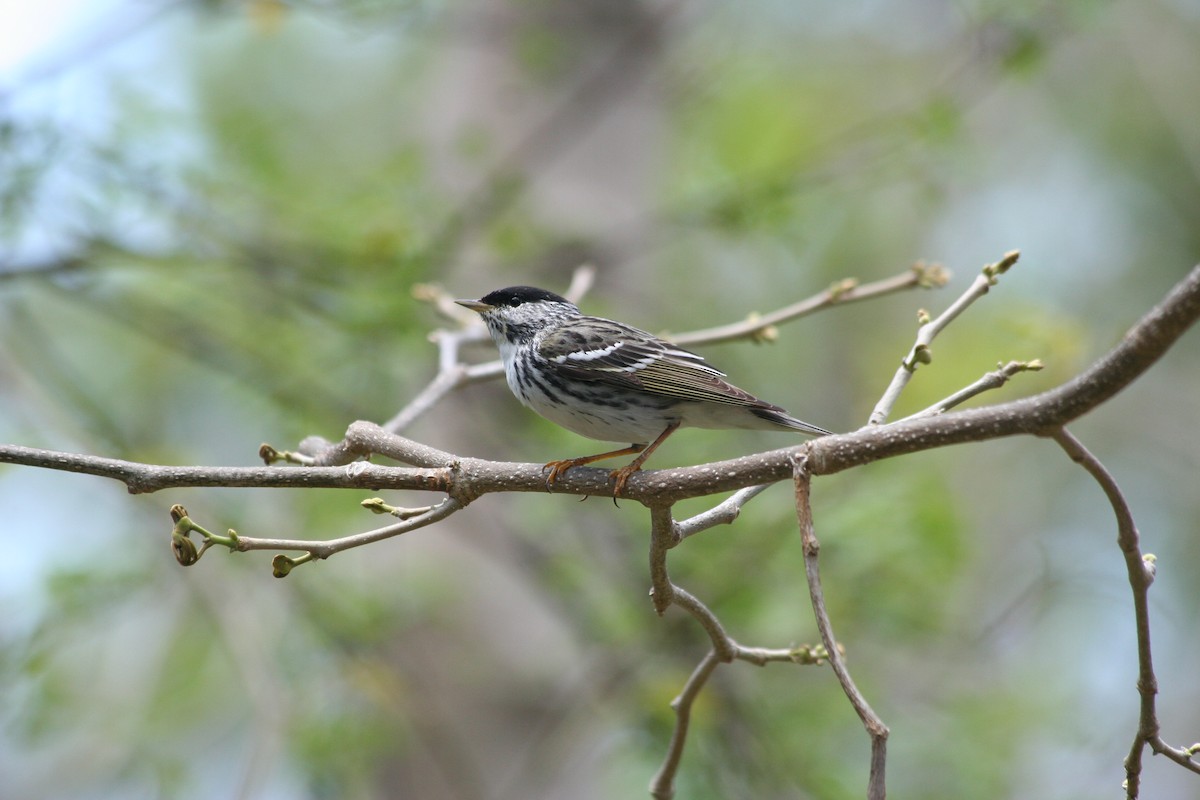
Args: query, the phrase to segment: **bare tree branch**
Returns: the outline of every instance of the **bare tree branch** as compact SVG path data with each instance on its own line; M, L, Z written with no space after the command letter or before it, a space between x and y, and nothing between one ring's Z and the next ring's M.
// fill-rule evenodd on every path
M1014 401L860 429L851 433L822 437L800 445L697 466L638 472L631 477L624 494L627 498L650 506L788 479L798 450L807 452L809 472L814 476L831 474L877 460L938 447L1021 434L1045 435L1086 413L1120 391L1156 362L1200 317L1200 265L1173 288L1166 298L1134 325L1114 348L1070 381L1046 392ZM543 465L494 462L457 456L390 433L370 422L355 422L348 428L345 439L323 453L317 464L343 464L376 453L414 466L410 468L364 464L361 472L352 475L342 468L319 466L276 469L257 467L184 467L149 464L11 445L0 445L0 461L95 475L123 481L132 493L201 486L300 488L412 489L443 492L467 502L488 492L546 492ZM576 467L555 484L555 492L576 495L603 495L608 484L608 470Z
M1196 267L1154 308L1143 316L1114 348L1072 380L1034 397L945 414L950 407L1004 382L1012 374L1035 365L1012 363L909 419L720 462L634 474L624 496L647 506L651 513L650 569L654 605L659 614L677 603L705 628L713 647L676 699L677 724L667 756L652 787L656 797L670 797L693 701L720 661L820 663L826 657L872 738L868 798L884 796L887 729L855 687L840 655L824 605L809 501L810 479L904 453L1019 434L1051 436L1098 480L1112 501L1134 591L1138 631L1142 715L1127 766L1129 798L1137 795L1144 746L1198 773L1194 756L1199 748L1173 749L1158 736L1146 597L1153 566L1152 556L1142 556L1128 508L1108 473L1062 427L1107 400L1151 366L1200 318L1200 267ZM182 563L194 563L209 546L221 545L233 550L269 549L302 551L301 557L275 556L275 573L282 576L296 565L437 522L487 493L547 491L542 465L495 462L458 456L411 440L370 422L351 423L342 441L305 440L297 453L282 453L265 444L260 454L269 464L281 460L303 464L298 467L183 467L156 465L0 444L0 461L120 479L133 494L186 486L390 489L432 491L444 499L420 508L398 509L376 500L365 504L373 510L399 517L397 524L324 541L214 534L195 523L180 506L173 508L173 546ZM793 478L808 581L823 648L743 648L726 633L718 617L702 601L670 582L666 554L686 537L736 518L742 507L769 484ZM459 362L458 346L472 334L439 342L439 376L390 426L401 427L458 384L499 374L496 361L470 367ZM922 332L909 358L915 368L918 350L983 292L999 266L1016 258L1011 254ZM608 470L577 468L564 475L554 487L557 492L578 495L607 494ZM681 523L671 515L676 501L728 491L736 494ZM740 335L762 335L762 320L740 327ZM382 466L365 461L376 454L409 466ZM904 385L884 397L885 417ZM198 549L190 534L204 538Z
M1125 787L1128 800L1135 800L1139 795L1143 753L1147 744L1155 752L1196 773L1200 773L1200 763L1194 758L1198 748L1173 748L1160 737L1160 726L1156 709L1157 680L1153 666L1150 630L1148 592L1155 576L1156 560L1153 555L1143 555L1140 546L1140 536L1128 503L1112 475L1084 445L1063 427L1050 435L1067 454L1096 480L1111 504L1118 528L1117 540L1125 560L1134 603L1139 671L1137 686L1141 701L1138 727L1125 765L1126 775Z
M711 650L692 673L681 692L670 704L676 714L676 723L668 749L668 756L652 780L650 786L651 796L656 800L669 800L674 797L674 779L681 761L690 721L691 709L696 698L709 678L720 662L715 650Z
M1041 360L1035 359L1027 362L1013 361L998 366L996 370L987 373L975 382L931 406L906 418L908 420L940 414L984 392L1002 387L1015 375L1027 371L1040 371L1043 367Z
M306 554L298 559L278 555L273 563L275 577L285 577L294 567L314 559L323 559L342 551L384 540L437 522L462 509L463 505L452 498L447 498L440 503L418 509L393 509L392 513L403 521L369 531L324 541L277 538L261 538L241 536L231 529L224 536L210 532L193 521L181 505L172 506L171 514L175 524L173 531L173 548L180 563L185 566L192 566L211 545L218 544L240 552L265 549L302 551ZM204 540L200 548L194 548L188 535L193 532L198 533Z
M728 498L707 511L696 515L684 521L675 523L675 535L680 540L722 524L732 524L738 517L745 504L769 487L772 484L761 484L757 486L747 487L739 490Z
M676 723L664 762L651 783L651 795L655 798L668 798L674 796L674 782L686 740L692 704L711 674L720 663L742 660L761 666L773 662L786 662L805 665L822 665L829 657L826 647L806 645L784 649L749 648L742 646L729 636L715 614L700 600L682 588L672 585L672 596L675 603L694 617L711 637L712 648L694 671L681 692L670 704L676 713Z
M985 266L979 275L968 289L937 318L930 320L924 318L924 311L915 343L901 363L891 382L869 417L868 424L877 425L884 423L889 416L896 401L920 363L930 363L932 359L931 345L934 338L976 300L986 294L997 281L998 277L1015 264L1019 257L1019 251L1010 251L999 261Z
M652 603L657 614L662 616L675 599L675 588L670 580L667 568L667 552L677 544L679 540L676 534L676 526L669 504L650 505L651 525L649 563Z
M1014 401L877 427L878 438L863 435L863 431L837 437L824 437L810 443L810 469L813 475L830 474L879 459L943 446L1019 434L1046 435L1099 406L1144 373L1200 318L1200 266L1196 266L1166 296L1130 328L1115 347L1074 378L1046 392Z
M677 586L673 586L674 603L685 610L697 620L709 635L712 641L713 650L721 662L731 662L737 655L737 645L727 633L717 617L705 604L685 590Z
M795 460L793 469L796 511L800 530L806 577L818 629L832 668L849 701L859 716L871 740L871 754L867 796L868 800L883 800L886 796L886 746L889 730L859 691L849 673L834 635L825 604L818 567L819 542L815 534L810 503L811 479L803 456Z
M890 278L861 285L851 278L839 281L828 289L812 297L776 311L761 315L755 314L740 322L668 337L674 342L681 345L711 344L747 338L773 340L775 336L773 329L776 325L791 321L828 307L874 298L912 288L940 288L948 282L951 273L940 265L919 262L905 272Z

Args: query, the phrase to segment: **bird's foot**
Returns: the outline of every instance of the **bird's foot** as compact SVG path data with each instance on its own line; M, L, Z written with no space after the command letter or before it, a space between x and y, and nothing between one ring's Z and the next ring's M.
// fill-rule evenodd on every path
M641 465L637 459L636 461L624 467L614 470L610 472L609 480L613 485L613 495L614 499L621 496L627 482L632 475L641 469Z
M591 463L592 459L586 458L578 458L547 462L543 467L543 472L547 472L546 483L547 491L552 491L560 477L571 468ZM633 474L641 469L641 465L635 462L621 468L609 472L609 482L613 487L612 497L616 498L620 497L629 479Z
M575 467L589 462L585 459L575 459L557 460L546 463L543 467L543 472L548 472L546 479L546 485L547 491L553 491L554 486L560 477L568 470Z
M543 467L543 472L549 472L546 481L547 491L551 491L558 480L566 471L574 467L590 464L597 461L630 454L641 453L647 446L640 444L634 444L629 447L595 455L579 457L571 459L557 460L546 463ZM611 479L617 479L618 473L624 474L624 478L618 478L618 491L623 488L629 474L636 470L644 460L644 456L631 463L630 467L614 471Z

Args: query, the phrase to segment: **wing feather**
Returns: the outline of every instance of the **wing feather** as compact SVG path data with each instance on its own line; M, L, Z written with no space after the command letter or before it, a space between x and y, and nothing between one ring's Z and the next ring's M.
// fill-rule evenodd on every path
M581 317L547 334L539 343L539 353L558 370L574 379L602 383L682 400L705 401L756 407L769 405L724 380L724 373L708 364L702 356L678 347L647 332L608 320L592 317Z

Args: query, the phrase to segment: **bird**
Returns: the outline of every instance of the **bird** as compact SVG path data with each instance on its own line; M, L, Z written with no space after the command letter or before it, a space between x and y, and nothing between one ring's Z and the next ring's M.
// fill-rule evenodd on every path
M457 304L479 313L500 353L508 386L521 403L545 418L577 434L602 441L631 442L628 447L588 456L552 461L545 465L549 490L568 469L611 458L637 453L630 464L610 472L614 499L621 496L629 479L667 438L681 427L793 431L818 437L832 432L795 418L782 408L760 399L726 381L725 375L699 355L636 327L601 317L584 315L574 303L555 293L531 286L514 286L493 291L476 300L454 300Z

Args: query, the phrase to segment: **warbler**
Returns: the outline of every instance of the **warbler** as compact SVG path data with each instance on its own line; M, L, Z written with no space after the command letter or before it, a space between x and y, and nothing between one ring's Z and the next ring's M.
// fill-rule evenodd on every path
M576 433L597 440L631 442L628 447L589 456L553 461L546 464L548 489L570 468L624 455L638 454L630 464L610 472L614 498L620 496L629 478L664 441L679 428L790 430L820 436L831 432L790 416L782 407L761 400L724 380L725 375L698 355L640 329L612 320L583 314L575 304L552 292L529 286L516 286L493 291L478 300L455 300L459 304L480 314L501 354L509 388L522 403L544 417Z

